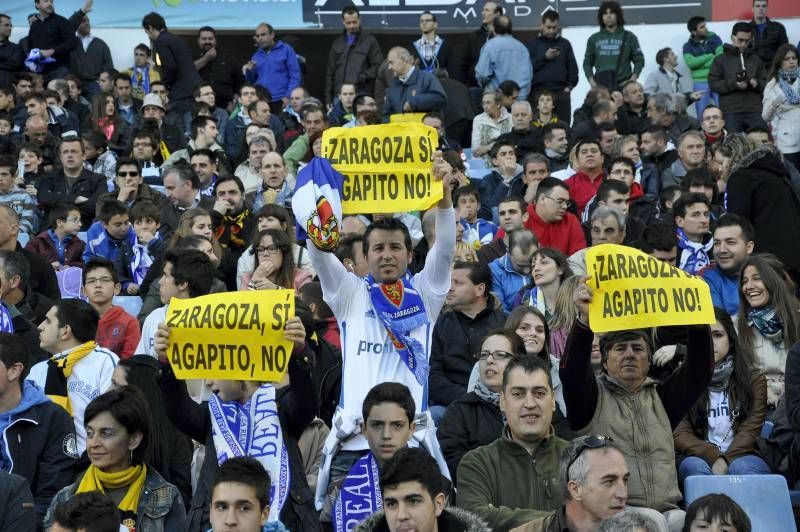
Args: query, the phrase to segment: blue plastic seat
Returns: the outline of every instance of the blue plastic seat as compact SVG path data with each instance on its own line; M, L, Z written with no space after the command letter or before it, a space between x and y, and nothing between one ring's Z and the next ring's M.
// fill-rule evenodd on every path
M797 532L788 488L785 478L779 475L703 475L688 477L685 481L685 498L687 506L699 497L713 493L724 493L737 502L751 519L753 531L764 531Z
M17 239L18 242L21 247L24 248L30 240L30 235L24 231L20 231L18 234Z
M129 314L136 317L144 304L140 296L115 296L113 300L113 304L121 307Z

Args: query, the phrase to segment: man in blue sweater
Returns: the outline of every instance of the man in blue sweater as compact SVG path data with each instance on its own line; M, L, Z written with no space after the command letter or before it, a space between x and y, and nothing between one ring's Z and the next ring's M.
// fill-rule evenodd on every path
M260 23L255 30L254 39L258 49L242 69L247 81L266 88L271 96L270 102L270 111L277 116L289 102L290 93L301 84L301 72L296 53L290 45L276 39L273 27L266 23Z
M709 285L714 306L723 309L731 315L737 314L739 307L739 278L742 266L754 249L754 228L748 220L735 214L727 213L720 217L713 235L713 243L715 262L699 272L700 277Z

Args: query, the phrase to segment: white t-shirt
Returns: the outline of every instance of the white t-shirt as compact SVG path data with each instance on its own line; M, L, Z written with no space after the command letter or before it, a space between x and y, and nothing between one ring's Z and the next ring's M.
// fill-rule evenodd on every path
M84 414L87 404L110 388L112 375L119 359L117 355L105 348L97 347L95 349L75 364L67 381L68 395L74 420L77 439L78 453L84 453L86 446L86 432L84 426ZM45 388L47 373L48 361L45 360L34 365L27 378L41 388ZM56 359L65 358L72 349L54 355Z
M709 423L708 438L709 443L716 445L724 454L732 442L735 434L732 426L733 422L728 402L729 400L728 392L709 390L709 399L708 422Z
M343 363L342 382L339 408L334 416L334 427L339 416L360 418L363 401L370 389L380 383L390 381L405 384L411 392L418 412L427 410L428 391L427 384L421 385L398 355L381 320L376 316L372 306L366 281L347 271L333 254L320 251L309 245L309 254L322 284L324 299L336 317L341 333ZM455 246L455 214L453 209L437 210L436 219L436 242L427 257L425 266L421 272L413 276L411 283L423 300L429 323L412 331L410 335L421 343L429 359L432 332L450 286L450 268ZM363 436L359 435L343 443L344 450L359 450L369 448Z
M154 310L148 315L144 322L141 333L140 341L134 352L136 354L147 354L157 359L157 355L154 350L154 337L160 323L166 322L167 306L165 305Z

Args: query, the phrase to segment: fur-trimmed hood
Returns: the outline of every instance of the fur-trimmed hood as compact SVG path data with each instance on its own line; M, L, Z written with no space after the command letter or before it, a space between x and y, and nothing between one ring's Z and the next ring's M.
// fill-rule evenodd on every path
M447 507L438 519L439 528L440 532L492 532L487 523L474 514L462 509L455 507ZM388 532L388 526L384 516L384 512L381 510L359 524L355 527L354 532Z
M782 156L776 147L771 144L764 144L748 154L730 168L729 175L732 175L740 169L749 167L759 160L770 155L777 157L782 162Z

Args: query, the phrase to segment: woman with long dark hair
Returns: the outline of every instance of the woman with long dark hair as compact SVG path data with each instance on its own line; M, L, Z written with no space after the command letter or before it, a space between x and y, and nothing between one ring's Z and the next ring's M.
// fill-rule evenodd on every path
M176 486L180 491L184 501L188 503L191 499L192 490L191 477L192 445L190 440L176 429L167 417L161 399L160 389L158 385L158 374L161 369L158 360L148 355L137 355L130 358L120 360L112 375L112 389L120 389L126 386L133 387L141 391L148 404L151 413L152 431L151 444L148 448L146 462L159 471L166 481Z
M44 520L44 529L49 531L53 524L53 513L56 507L76 494L94 491L102 491L118 506L126 530L146 531L165 530L182 530L185 524L186 512L179 490L163 478L147 461L152 434L150 410L142 392L133 387L123 387L105 393L92 400L85 409L84 420L87 435L86 451L91 464L75 483L60 490L53 499Z
M549 321L553 319L556 305L556 299L562 282L573 274L567 262L567 257L558 250L551 248L539 248L531 257L531 282L520 291L519 303L538 309Z
M696 403L674 431L675 450L686 456L680 461L678 472L680 481L691 475L719 475L770 474L770 468L756 453L755 444L765 421L767 400L767 387L765 375L756 367L753 353L742 346L738 339L731 317L723 309L715 308L716 323L711 326L715 363L713 376L707 392Z
M762 118L770 124L775 144L779 151L796 166L800 165L800 98L800 69L798 65L798 50L794 45L787 43L779 47L774 58L769 76L769 80L764 90L762 105Z
M311 281L311 274L296 267L292 250L292 241L285 232L277 229L266 229L257 233L252 251L255 258L254 271L243 274L240 289L268 289L291 288L298 289L303 285Z
M113 94L104 92L97 95L93 98L91 112L91 127L102 132L108 142L108 147L118 155L122 156L127 148L131 141L131 128L119 113L116 101Z
M792 345L800 339L800 304L793 294L793 290L787 282L786 274L780 262L773 256L753 255L745 261L740 276L739 291L740 305L736 324L741 348L754 354L755 358L755 365L765 373L767 382L767 400L770 408L774 408L784 392L784 376L787 354Z

